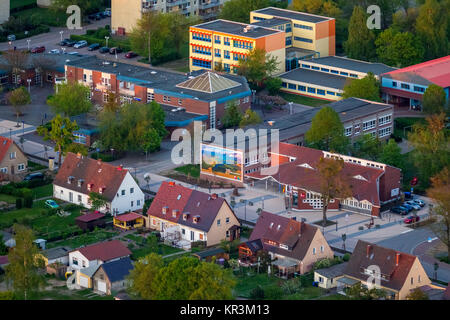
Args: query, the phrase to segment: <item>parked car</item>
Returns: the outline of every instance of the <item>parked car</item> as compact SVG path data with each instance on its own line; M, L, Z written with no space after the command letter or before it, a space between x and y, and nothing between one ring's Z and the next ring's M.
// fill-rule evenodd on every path
M400 206L400 207L405 209L407 212L408 213L412 211L413 209L412 207L404 203Z
M413 207L414 210L419 210L421 209L420 205L419 205L413 201L411 200L412 201L407 201L406 204L411 205L409 206Z
M68 39L70 40L66 41L66 46L68 47L72 47L78 42L76 41Z
M76 55L80 53L75 51L73 52L67 53L70 55Z
M13 34L9 35L7 37L8 42L9 41L15 41L16 40L16 36Z
M110 49L111 48L106 47L102 47L99 49L99 53L108 53Z
M88 51L92 51L96 50L100 48L100 44L98 43L93 43L95 44L91 44L88 48Z
M51 54L59 54L60 52L60 50L58 49L53 49L48 52Z
M405 209L398 206L394 207L393 206L390 210L390 212L396 213L402 215L406 215L407 213L407 211Z
M420 218L419 216L410 216L404 219L404 221L405 224L410 224L416 222L417 222L421 219Z
M426 203L422 200L418 199L417 199L412 200L417 204L422 207L424 207Z
M121 53L124 51L119 47L112 47L109 52L110 54Z
M138 54L132 51L129 51L129 52L125 54L125 58L126 58L130 59L135 57L139 55Z
M49 199L45 201L45 205L51 208L55 208L53 209L59 208L59 205L53 200Z
M67 38L65 39L60 42L60 46L66 46L67 44L67 42L71 41L71 40Z
M40 47L36 47L31 50L31 53L41 53L45 52L46 49L45 46L38 46Z
M413 199L413 194L412 196L411 192L404 192L405 199Z
M111 17L111 8L106 8L104 12L104 13L107 17Z
M24 181L39 180L43 180L44 178L44 174L40 172L35 172L37 173L31 173L27 175L24 177Z
M87 46L88 44L88 42L84 40L82 40L78 42L74 45L74 48L82 48Z
M97 13L97 15L96 13L94 19L96 20L100 20L104 18L102 14L101 13Z

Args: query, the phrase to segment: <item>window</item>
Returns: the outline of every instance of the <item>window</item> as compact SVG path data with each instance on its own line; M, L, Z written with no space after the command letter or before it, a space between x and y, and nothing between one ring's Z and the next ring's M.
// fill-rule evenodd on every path
M134 205L134 201L131 201L131 207L135 206Z
M317 90L317 94L321 95L325 95L325 90L319 89Z
M230 42L229 37L224 37L224 45L229 46L230 46Z
M214 36L214 40L216 44L220 44L221 42L220 36L216 35Z
M192 61L193 66L203 67L204 68L211 69L211 61L200 60L198 59L193 59L193 63Z
M226 219L226 220L227 225L230 221L230 218L228 216Z
M313 43L313 40L311 39L300 37L294 37L294 40L308 43Z
M73 134L74 138L74 142L81 144L85 144L87 143L87 139L86 135L84 135L79 133L75 133Z
M385 115L387 116L382 116L384 117L379 118L378 123L379 121L379 125L383 125L391 122L392 116L393 115Z
M130 194L134 193L134 188L130 188Z
M327 95L330 95L335 96L335 92L329 91L327 91Z
M201 41L210 42L211 42L211 35L204 34L202 33L192 32L192 39Z
M383 128L379 130L378 134L380 138L382 137L389 136L391 133L391 127L386 127L388 128Z
M422 94L425 90L425 88L416 86L413 87L414 91L418 92L422 92Z
M344 132L345 136L351 136L352 134L352 127L348 127L346 128L345 128Z
M201 233L199 233L199 239L202 240L203 240L203 234Z
M310 67L314 70L320 70L320 68L316 66L315 66Z
M217 221L217 225L220 226L221 222L221 220L219 218Z
M78 259L74 257L72 260L72 264L77 265L78 265Z
M341 70L340 75L347 76L348 76L348 73L346 72L342 72Z
M294 26L295 28L299 28L307 30L313 30L313 27L305 25L299 24L294 24Z
M285 45L288 46L292 45L292 37L286 37L285 40Z
M331 70L331 73L335 74L339 74L339 71L337 70Z
M82 266L83 268L86 267L86 263L85 260L82 260Z
M82 202L82 197L83 196L79 195L78 195L77 199L78 197L78 202Z
M147 103L152 102L150 101L154 101L154 93L148 92L147 95Z
M316 248L313 248L313 255L317 254L316 253Z
M375 128L376 124L376 120L374 119L372 120L368 120L370 121L363 122L363 131L369 130Z
M300 85L298 85L298 90L301 91L306 91L306 86Z
M125 191L124 188L121 192L122 195L125 195Z
M291 83L288 83L288 88L291 89L295 90L296 89L296 85Z
M287 83L286 82L282 82L282 87L286 88L287 87Z
M219 49L215 49L215 57L219 57L220 59L221 55L221 50Z
M316 89L314 88L308 87L308 92L310 93L314 93L315 94L316 93Z
M2 168L0 170L1 173L8 173L8 168L6 167Z
M320 248L320 250L323 254L324 250L324 248L323 244Z
M325 68L321 68L321 71L325 72L329 72L329 69Z
M15 159L16 157L16 152L11 152L10 155L10 159Z
M306 64L302 64L302 68L310 69L311 67L311 66Z
M411 277L411 285L413 285L413 277Z
M185 235L185 229L181 229L183 235Z
M396 81L392 81L392 87L397 87L397 82Z
M18 171L22 171L25 170L25 164L23 163L21 164L19 164L18 167Z
M230 59L230 51L226 50L224 50L224 58L226 59Z
M401 86L402 89L406 89L409 90L410 89L410 85L408 84L402 83Z

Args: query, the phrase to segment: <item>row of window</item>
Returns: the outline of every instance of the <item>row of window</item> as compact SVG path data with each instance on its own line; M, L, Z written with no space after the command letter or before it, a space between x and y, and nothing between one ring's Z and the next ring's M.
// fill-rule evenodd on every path
M237 53L233 53L233 60L238 61L240 59L245 60L247 59L247 55Z
M193 59L193 65L196 66L205 68L210 69L211 69L211 61L206 61L197 59Z
M215 35L214 38L214 42L217 44L221 44L221 37L217 35ZM229 37L224 37L223 42L224 40L224 45L230 46L230 41Z
M299 24L294 24L294 27L297 28L308 30L313 30L313 27L305 25Z
M413 89L413 91L423 93L425 92L425 88L423 87L415 86L414 84ZM403 89L410 90L410 85L406 83L401 83L401 88ZM392 81L392 87L396 88L397 87L397 83L396 81Z
M372 205L368 203L356 201L357 200L344 199L341 203L348 206L358 208L370 210L372 209Z
M193 47L192 45L192 52L194 53L206 55L211 55L211 48L203 47L194 45Z
M299 41L309 43L313 43L313 40L308 38L300 37L295 36L294 39L295 41Z
M247 41L233 40L233 46L237 48L249 49L251 50L253 49L253 45L252 43Z
M293 90L297 90L301 92L307 92L313 94L321 95L324 96L328 95L333 96L341 96L341 93L326 90L322 89L318 89L313 87L308 87L301 85L297 85L292 83L288 83L282 82L282 87L287 88Z
M25 164L23 163L17 165L17 171L24 171L25 169ZM0 172L6 174L8 174L8 167L2 167L4 168L0 168Z
M388 127L380 129L379 128L378 135L380 138L383 137L391 135L391 131L392 129L391 127Z
M350 73L350 75L348 72L340 71L332 69L331 70L327 68L315 66L307 64L302 64L301 67L306 69L310 69L325 72L330 73L347 77L357 78L359 77L355 74Z
M203 33L192 32L192 39L197 40L209 42L211 42L211 35L201 34Z

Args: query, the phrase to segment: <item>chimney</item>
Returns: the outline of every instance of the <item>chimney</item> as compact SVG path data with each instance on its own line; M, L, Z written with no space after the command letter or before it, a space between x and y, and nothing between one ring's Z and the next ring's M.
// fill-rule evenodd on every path
M396 266L400 265L399 264L400 254L400 252L396 252Z
M371 245L367 245L366 250L366 256L368 259L370 252L372 246Z
M175 186L175 182L174 181L170 181L169 184L169 186Z
M217 199L218 196L217 193L213 193L211 196L211 199L214 199L212 200Z
M78 152L77 154L77 158L80 159L81 157L81 153Z
M100 165L102 164L102 160L101 159L97 159L97 164Z
M123 170L123 166L121 163L117 168L117 170L122 171Z

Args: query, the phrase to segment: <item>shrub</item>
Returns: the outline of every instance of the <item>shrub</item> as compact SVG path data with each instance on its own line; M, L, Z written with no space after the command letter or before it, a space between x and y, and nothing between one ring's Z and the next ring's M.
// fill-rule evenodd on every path
M284 294L288 295L297 293L301 288L301 281L297 280L300 278L295 278L285 282L282 286L282 291L283 289Z
M23 205L23 200L21 198L17 198L16 201L16 209L21 209Z
M197 240L199 241L195 241L191 243L191 248L205 248L206 246L206 241L205 241Z
M348 253L345 253L342 258L344 262L345 261L346 262L350 260L350 256L352 256Z
M33 199L31 195L27 195L24 199L24 207L27 208L32 208L33 203Z
M284 293L282 288L277 285L273 285L266 287L266 289L264 291L264 297L265 299L274 300L278 300L282 298L283 294Z
M265 295L265 293L261 286L259 284L257 287L253 288L250 292L250 298L255 300L259 300L264 299Z

